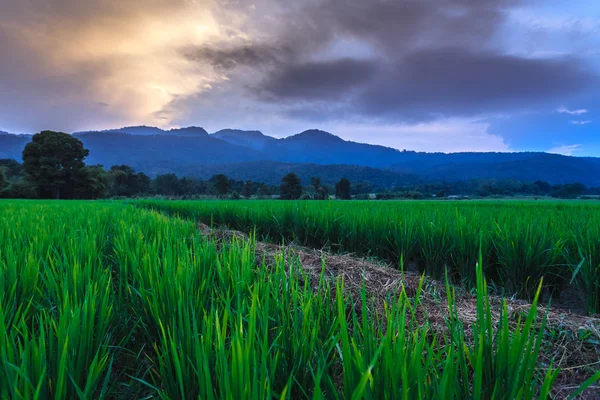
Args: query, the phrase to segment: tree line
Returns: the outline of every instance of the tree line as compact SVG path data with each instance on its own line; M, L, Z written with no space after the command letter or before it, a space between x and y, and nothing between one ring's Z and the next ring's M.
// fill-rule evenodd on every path
M233 180L222 174L218 174L207 180L178 176L172 173L158 175L153 179L127 165L116 165L107 170L101 165L85 165L85 159L90 153L77 138L62 132L44 131L35 135L22 152L22 164L14 160L0 160L0 198L89 199L128 197L161 196L184 198L195 198L203 196L234 199L278 197L285 200L308 199L325 200L334 195L338 199L366 199L375 197L379 199L413 199L444 198L449 196L504 197L516 195L531 196L547 196L559 198L574 198L589 195L600 195L600 188L587 188L581 183L553 185L543 181L528 183L515 180L475 180L450 182L426 182L396 187L386 190L378 190L376 197L372 193L375 189L367 182L360 182L353 185L348 179L343 177L334 185L324 185L319 177L312 177L309 184L305 186L294 172L284 175L280 185L269 185L263 182Z

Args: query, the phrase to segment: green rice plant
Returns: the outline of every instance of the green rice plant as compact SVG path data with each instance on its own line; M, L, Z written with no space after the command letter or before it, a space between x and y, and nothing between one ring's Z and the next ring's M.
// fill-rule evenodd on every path
M109 346L113 308L110 273L102 267L103 229L108 218L108 210L101 210L94 214L73 216L73 211L79 211L79 204L73 204L71 209L39 206L24 216L17 207L4 214L16 221L15 227L9 223L0 228L0 234L19 246L2 246L3 261L0 265L0 282L6 291L0 299L0 323L5 333L0 348L0 377L10 385L0 385L0 394L5 398L101 398L105 396L112 363L112 352ZM68 229L65 221L72 221L78 229Z
M421 226L418 242L420 251L419 258L421 271L425 271L429 275L437 279L443 279L450 266L450 257L452 249L454 245L450 233L449 221L442 219L432 219L429 223Z
M473 228L473 221L466 218L466 216L457 209L455 219L450 234L453 239L454 243L450 253L451 260L453 281L461 284L468 289L476 289L476 269L472 267L477 264L480 252L487 255L490 253L489 247L488 232L480 231ZM486 272L486 264L482 264L483 271Z
M383 237L379 242L388 241L387 245L391 248L383 258L388 259L395 264L402 262L405 260L414 260L418 259L418 237L415 226L415 220L412 218L407 218L394 221L389 232L384 232ZM383 232L371 228L369 232L377 232L381 234ZM375 244L375 248L386 247L382 244Z
M537 278L558 272L565 265L573 265L574 283L583 285L584 259L595 257L595 231L581 221L596 221L595 207L516 204L393 202L388 203L216 202L153 202L137 203L153 210L117 202L0 202L0 273L0 356L0 398L35 399L107 398L344 399L434 398L447 399L520 399L548 398L558 370L539 362L546 317L537 308L542 286L538 283L532 291L533 304L521 317L515 318L505 303L499 309L491 304L483 269L486 259L499 258L507 269L525 265L536 269ZM414 297L402 288L382 299L326 273L324 260L321 275L305 271L291 249L257 260L257 238L267 237L278 242L292 240L311 246L326 246L334 250L409 262L419 255L426 259L426 271L446 278L447 316L445 327L429 318L423 279ZM477 298L475 323L464 323L450 282L472 279ZM201 235L196 222L227 225L253 233L248 239L219 240ZM599 380L600 376L590 376L579 391ZM513 240L518 251L505 248ZM521 213L522 221L514 220L514 212ZM469 268L476 248L476 264ZM504 282L507 272L497 272Z
M352 312L352 329L348 326L345 306L349 301L342 296L344 284L338 283L337 292L338 318L340 322L340 341L339 350L344 372L343 397L375 399L396 398L401 399L423 398L532 399L548 397L559 371L550 366L544 371L540 368L538 362L545 326L545 316L538 318L537 299L542 288L539 284L533 304L524 319L518 319L515 323L509 320L506 302L503 303L498 322L492 315L488 292L481 268L477 266L477 319L472 326L472 339L468 339L463 324L458 317L455 295L447 282L449 316L447 320L447 336L436 333L425 323L417 319L419 290L414 303L410 302L404 290L399 293L395 302L386 305L383 320L367 312L368 302L365 291L361 292L361 313Z
M487 284L484 279L481 266L483 259L480 253L477 269L477 321L473 326L473 348L466 348L466 356L470 369L474 372L473 381L473 398L493 398L516 399L547 398L559 371L550 365L545 374L541 374L537 364L546 324L546 316L542 317L541 321L538 325L538 310L537 306L543 283L539 283L530 308L524 320L520 318L511 326L509 320L507 304L503 301L497 326L494 326L487 289Z
M588 314L593 315L600 313L600 229L597 224L587 222L587 224L582 224L581 229L574 232L572 241L574 245L565 249L566 258L572 270L571 284L575 284L581 297L583 303Z
M556 274L557 262L564 246L564 241L557 239L551 230L550 222L540 227L525 221L516 221L512 224L507 224L502 227L498 224L492 240L497 252L499 268L497 272L503 286L509 294L513 294L520 298L532 299L535 297L537 285L544 276Z

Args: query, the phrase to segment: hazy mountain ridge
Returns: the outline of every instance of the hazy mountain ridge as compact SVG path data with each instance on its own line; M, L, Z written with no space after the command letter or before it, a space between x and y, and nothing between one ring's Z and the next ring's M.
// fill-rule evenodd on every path
M211 136L229 143L252 148L256 150L262 150L269 144L274 141L278 140L278 139L265 135L259 131L252 131L232 129L223 129L212 134Z
M108 168L113 165L127 164L152 176L172 172L182 176L195 176L205 178L207 174L226 173L237 179L250 179L274 183L284 174L291 171L308 174L333 176L328 171L365 181L372 180L390 186L407 183L416 177L426 181L451 181L477 179L514 179L524 181L544 180L554 184L579 181L588 186L600 186L600 158L589 157L583 158L536 152L500 153L428 153L399 150L387 147L347 141L330 133L318 130L310 130L285 138L274 138L257 131L226 129L210 134L201 127L179 128L168 130L143 125L102 131L88 131L74 133L90 151L87 164L101 164ZM25 144L31 139L30 135L7 134L0 134L0 158L20 159Z
M176 128L168 130L164 130L156 127L146 126L132 126L114 129L95 131L82 131L73 133L74 136L80 136L89 134L104 133L123 133L135 136L156 136L160 135L171 136L208 136L208 132L204 128L192 126L183 128Z

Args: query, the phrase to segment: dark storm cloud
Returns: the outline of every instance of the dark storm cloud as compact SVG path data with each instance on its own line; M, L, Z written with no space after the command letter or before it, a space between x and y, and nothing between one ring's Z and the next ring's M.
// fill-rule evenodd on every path
M289 64L277 70L260 84L261 95L265 98L276 101L280 99L293 100L303 99L312 100L337 99L347 91L355 87L359 87L370 79L376 70L378 64L374 61L356 60L347 58L323 62L310 62L299 64Z
M529 59L486 52L473 52L455 48L426 50L410 54L404 59L388 66L384 72L378 75L358 97L356 105L361 111L370 114L388 114L402 116L413 114L431 114L437 112L447 116L476 114L492 110L502 111L513 108L523 107L584 89L597 82L596 77L577 60L569 57L549 59Z
M510 0L378 0L372 1L350 0L324 1L306 12L313 21L321 19L320 23L328 26L337 34L344 34L361 38L388 49L408 48L431 44L459 44L467 46L475 46L484 43L494 34L496 27L503 21L505 9L518 1Z
M209 62L219 70L233 72L239 67L251 68L261 73L243 86L259 100L285 105L285 113L293 117L317 120L326 117L321 113L354 114L372 118L428 119L435 116L461 116L509 110L550 100L555 100L590 86L597 79L577 57L533 59L506 54L499 44L498 33L511 7L529 3L525 0L313 0L280 9L274 19L279 21L269 39L228 49L205 48L196 50L195 57Z

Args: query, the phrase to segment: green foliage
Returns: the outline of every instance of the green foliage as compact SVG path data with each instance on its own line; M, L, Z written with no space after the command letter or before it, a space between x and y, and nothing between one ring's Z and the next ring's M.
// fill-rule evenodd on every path
M571 239L565 247L565 251L568 265L571 267L572 272L570 283L575 283L579 289L579 294L587 309L590 314L596 314L600 313L600 239L600 227L595 221L580 219L578 225L571 227L570 237Z
M83 160L90 153L78 139L66 133L49 131L43 131L33 136L31 141L25 147L23 151L23 167L30 181L35 185L40 197L45 198L60 198L62 190L67 198L72 197L74 182L76 175L85 165Z
M10 183L8 180L5 168L0 167L0 193L1 193L6 189L9 187Z
M220 198L226 196L229 191L231 185L229 179L223 174L218 174L213 176L210 180L210 182L214 185Z
M171 196L175 196L179 194L180 186L179 178L174 174L168 174L158 175L152 183L152 188L155 193Z
M336 198L339 199L343 200L347 200L351 199L351 186L350 181L346 178L344 177L340 179L340 181L335 185L336 193Z
M32 199L38 198L38 194L36 191L36 186L25 177L20 177L15 179L9 188L5 191L6 195L5 197L9 198Z
M11 159L0 159L0 169L4 169L7 178L10 179L19 176L23 174L23 167L20 163L15 160Z
M295 200L300 199L302 193L302 189L301 182L297 175L293 173L289 173L282 178L282 182L280 186L280 198L283 200Z
M130 197L142 195L148 193L150 189L150 179L145 173L138 173L128 165L112 166L109 171L110 185L110 194L113 196L121 196Z
M99 165L94 166L87 166L77 171L74 176L74 198L81 199L97 199L107 197L109 193L110 185L110 181L109 174Z
M329 194L327 186L322 185L321 183L321 179L316 177L311 177L311 184L313 192L313 197L311 197L315 200L325 200L329 198Z
M251 181L246 181L242 189L242 196L248 199L253 195L253 186Z
M271 192L269 188L266 184L262 183L264 184L260 184L257 191L257 196L260 198L265 198L270 196L271 194Z

